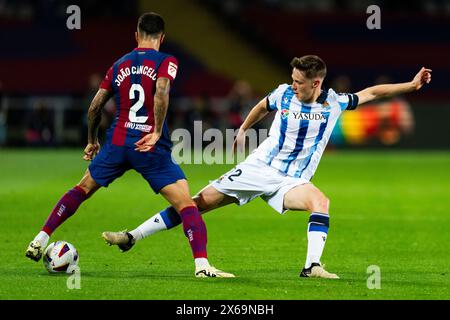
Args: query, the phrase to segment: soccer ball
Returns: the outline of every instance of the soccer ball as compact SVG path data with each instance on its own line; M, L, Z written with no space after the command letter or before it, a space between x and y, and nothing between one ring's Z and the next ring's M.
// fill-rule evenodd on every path
M44 253L43 261L46 268L50 273L57 273L61 272L72 273L76 270L79 259L78 253L75 247L71 244L65 241L58 241L50 244L46 249Z

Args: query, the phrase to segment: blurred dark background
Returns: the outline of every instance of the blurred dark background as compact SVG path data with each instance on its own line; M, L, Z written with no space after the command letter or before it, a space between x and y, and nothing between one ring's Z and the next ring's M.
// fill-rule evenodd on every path
M108 68L120 57L135 47L134 33L138 16L147 11L159 12L166 19L166 41L160 50L176 56L179 61L179 72L171 93L169 118L171 129L184 128L192 131L194 120L203 120L203 128L238 128L252 106L281 83L291 83L289 61L295 56L317 54L327 62L328 70L325 86L339 92L355 92L373 84L410 81L423 65L433 69L433 82L418 92L364 106L355 111L344 113L333 134L331 143L336 147L357 148L450 149L450 127L447 123L450 118L450 0L408 1L288 0L226 0L102 1L0 0L0 146L22 146L45 147L82 146L86 143L86 114L89 104ZM68 6L74 4L81 8L81 30L69 30L66 25ZM365 24L370 15L366 10L369 5L378 5L381 10L381 29L369 30ZM102 128L103 132L114 117L114 104L112 100L105 107ZM269 116L259 127L267 127L270 122Z

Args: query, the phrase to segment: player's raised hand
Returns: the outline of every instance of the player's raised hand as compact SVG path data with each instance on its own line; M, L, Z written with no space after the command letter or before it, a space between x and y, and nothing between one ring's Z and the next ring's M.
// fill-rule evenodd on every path
M153 132L153 133L148 134L135 143L136 146L135 151L143 152L147 152L152 150L159 139L161 135L157 133Z
M84 150L84 154L83 159L87 161L91 161L96 155L99 151L100 149L100 145L97 141L96 143L88 143Z
M246 135L244 131L243 130L239 130L237 135L233 143L232 149L232 153L235 154L236 151L243 152L245 148L245 141Z
M425 83L430 83L431 81L431 74L432 70L424 67L421 68L421 69L416 75L412 81L412 82L414 86L415 90L419 90Z

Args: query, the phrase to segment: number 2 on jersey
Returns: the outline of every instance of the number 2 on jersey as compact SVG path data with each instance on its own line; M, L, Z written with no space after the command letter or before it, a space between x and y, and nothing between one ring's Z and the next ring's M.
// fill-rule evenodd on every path
M242 170L240 169L238 169L234 171L234 173L228 176L228 179L233 182L234 181L232 177L238 177L242 174Z
M129 94L129 99L131 100L135 99L135 92L137 91L139 95L138 100L133 105L130 109L129 114L129 119L131 122L140 123L144 123L148 120L148 116L137 116L137 112L144 106L145 96L144 90L142 86L139 84L133 84L130 89Z

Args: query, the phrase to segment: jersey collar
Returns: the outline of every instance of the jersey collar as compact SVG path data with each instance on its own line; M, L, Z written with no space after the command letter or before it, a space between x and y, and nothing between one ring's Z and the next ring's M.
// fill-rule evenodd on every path
M144 51L142 50L149 51L153 51L151 50L155 51L155 49L151 48L141 48L137 47L132 51Z
M320 104L324 104L327 98L327 92L323 90L321 90L321 92L317 99L316 98L316 102Z

